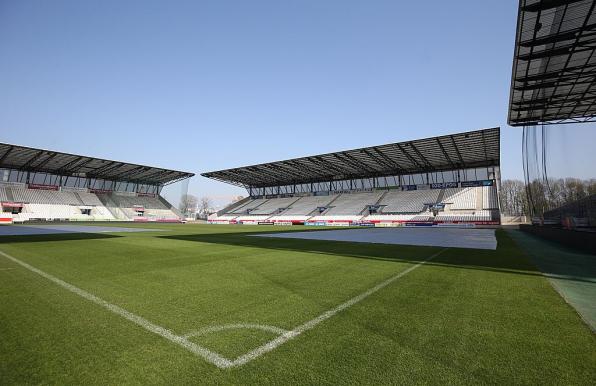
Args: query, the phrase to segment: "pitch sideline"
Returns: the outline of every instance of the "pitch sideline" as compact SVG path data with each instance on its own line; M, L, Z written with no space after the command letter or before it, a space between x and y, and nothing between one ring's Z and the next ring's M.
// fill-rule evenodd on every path
M273 350L292 339L311 329L340 312L356 304L433 259L449 248L445 248L397 274L387 279L364 292L329 310L289 331L273 326L262 326L254 324L237 324L209 327L181 336L174 333L118 306L110 303L90 293L60 279L28 264L2 251L0 253L4 257L78 295L101 306L114 313L140 326L146 330L162 337L184 348L217 367L222 369L241 366ZM189 341L188 338L199 334L234 328L256 328L281 333L278 337L261 346L238 357L234 360L230 360L206 348Z

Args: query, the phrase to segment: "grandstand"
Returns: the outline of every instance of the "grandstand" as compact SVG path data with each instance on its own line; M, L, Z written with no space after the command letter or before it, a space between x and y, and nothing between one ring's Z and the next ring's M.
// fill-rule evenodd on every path
M173 222L182 221L182 216L175 207L160 195L164 186L192 177L195 174L183 172L71 154L0 143L0 222L5 223L32 221L152 221Z
M370 225L378 226L470 224L477 225L492 225L501 223L497 191L500 181L500 128L492 128L469 132L319 155L206 173L203 176L246 188L250 196L208 217L212 224L240 223L245 224Z
M596 60L594 40L594 28L596 20L596 0L554 1L520 0L511 76L508 121L509 125L522 128L522 157L528 214L532 217L532 226L522 225L521 229L544 238L595 253L596 213L596 194L588 189L572 195L559 193L557 187L559 181L580 177L585 172L575 166L579 164L586 166L587 177L592 178L594 170L585 151L577 149L577 141L592 145L593 139L576 130L583 124L596 122Z

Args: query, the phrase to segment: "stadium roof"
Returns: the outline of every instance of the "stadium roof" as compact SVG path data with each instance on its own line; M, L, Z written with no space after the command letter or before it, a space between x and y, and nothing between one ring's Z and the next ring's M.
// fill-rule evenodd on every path
M596 0L520 0L513 64L508 122L512 126L593 121L596 116L596 89L594 85L596 78L596 15L595 11Z
M4 143L0 143L0 169L10 169L23 171L47 173L57 175L130 182L152 185L164 185L195 176L190 173L116 161L107 160L88 156L77 155Z
M500 127L423 139L324 154L262 164L218 171L202 173L202 176L243 187L258 187L279 186L340 180L402 175L439 171L463 169L478 167L498 166L500 162Z

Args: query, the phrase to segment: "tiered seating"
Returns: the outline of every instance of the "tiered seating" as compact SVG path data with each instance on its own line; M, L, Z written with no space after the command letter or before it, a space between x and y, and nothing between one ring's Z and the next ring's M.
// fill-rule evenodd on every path
M394 190L388 192L383 198L379 204L384 205L381 209L382 213L418 213L424 210L424 204L436 203L440 190L424 190L404 191Z
M378 191L374 192L357 193L347 194L342 194L331 204L329 209L324 214L324 216L352 216L359 215L363 212L367 205L373 205L377 203L383 194L385 192Z
M94 220L91 216L82 214L79 208L69 205L45 204L30 203L24 205L24 212L28 213L28 217L32 219L54 220L63 219L61 220L76 219L85 219Z
M482 208L485 209L498 209L498 202L496 188L493 186L483 186L482 189L482 193L483 197L482 201L483 203Z
M454 222L482 221L491 221L491 212L487 210L480 210L475 212L467 213L441 213L435 217L435 221Z
M481 209L476 207L477 203L477 192L482 189L478 187L471 187L469 188L450 188L446 189L443 198L442 203L451 204L449 208L451 210L468 210Z
M129 220L133 218L133 217L128 216L122 208L118 207L118 205L111 199L110 194L98 194L97 197L103 205L110 213L115 219L120 220ZM136 216L136 212L134 215Z
M325 207L334 199L339 196L335 195L330 195L326 196L313 196L301 197L295 202L286 210L279 215L282 216L305 216L309 215L314 212L317 208L321 207Z
M296 201L286 210L277 215L270 218L270 220L278 222L303 222L309 219L314 214L319 215L317 208L323 207L327 207L331 201L338 197L340 195L328 195L326 196L313 196L301 197Z
M13 197L16 202L31 202L30 197L28 193L28 189L27 189L23 187L13 187L11 188L10 188L13 194Z
M105 207L101 205L98 205L93 207L91 211L91 216L96 220L111 220L115 219L115 218L109 210Z
M247 202L243 205L240 206L236 208L230 212L228 213L239 214L244 214L251 211L269 200L267 199L255 199Z
M132 219L140 217L146 217L151 219L166 220L178 220L179 216L176 214L157 197L144 196L140 196L125 194L114 193L109 196L118 209L122 211L128 218ZM141 207L144 209L143 216L139 216L140 212L134 209L136 207Z
M34 189L28 189L24 186L14 186L9 187L0 186L0 201L10 201L11 196L15 202L25 203L21 214L14 216L19 220L39 219L48 220L109 220L120 219L127 220L139 217L138 212L133 209L136 205L144 208L144 218L159 220L179 220L178 215L168 206L157 197L129 195L116 193L109 195L103 195L101 201L96 194L84 191L68 190L61 191ZM91 214L83 214L82 210L89 210Z
M19 202L56 205L80 205L81 203L76 197L74 192L66 191L41 190L37 189L28 189L21 187L13 187L11 188L15 201Z
M93 194L84 192L63 191L32 189L28 189L24 186L13 186L8 188L4 186L4 193L8 196L6 189L10 189L10 192L14 201L24 203L22 213L16 216L17 220L41 219L46 220L112 220L115 218L111 214ZM90 215L83 214L81 209L91 209ZM86 203L80 199L81 195L85 196L89 203Z
M289 207L289 206L298 199L295 197L291 197L289 198L276 198L270 199L257 207L257 208L251 211L250 210L250 214L255 215L262 215L269 214L269 215L273 214L278 213L280 209L284 209Z
M86 192L76 192L75 194L79 197L81 201L84 205L97 206L103 206L103 204L95 194Z
M221 216L212 216L208 219L213 222L228 222L234 220L238 222L255 222L262 221L299 223L304 222L321 222L330 224L352 222L482 222L495 220L493 215L498 208L498 204L495 187L478 187L439 189L421 189L410 191L394 190L337 194L333 195L266 199L253 199ZM370 205L377 205L381 208L376 213L367 215L366 207ZM438 201L445 204L445 208L434 206ZM321 214L316 208L327 208ZM283 207L288 208L276 214Z

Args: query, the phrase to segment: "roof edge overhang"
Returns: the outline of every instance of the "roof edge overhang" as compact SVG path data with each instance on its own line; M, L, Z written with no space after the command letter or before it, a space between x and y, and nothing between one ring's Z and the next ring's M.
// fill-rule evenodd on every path
M201 176L238 186L257 188L325 182L339 180L360 179L446 171L485 167L500 166L500 127L492 128L401 142L309 156L202 173ZM478 144L478 149L458 149L466 146L467 142ZM335 172L321 172L318 168L335 168ZM426 157L418 147L429 150L429 143L432 147ZM345 163L351 167L346 168L341 165ZM331 159L337 162L322 162ZM436 160L442 158L443 162ZM404 161L408 162L408 167Z
M596 21L594 13L596 8L596 0L519 0L511 76L507 121L510 126L528 126L596 122L596 33Z
M166 185L193 177L194 173L180 171L144 165L75 154L20 145L5 143L0 143L0 169L7 169L28 172L44 173L67 177L78 177L92 179L101 179L118 182L125 182L152 185ZM29 156L29 158L24 160L20 158ZM94 164L101 165L93 169Z

